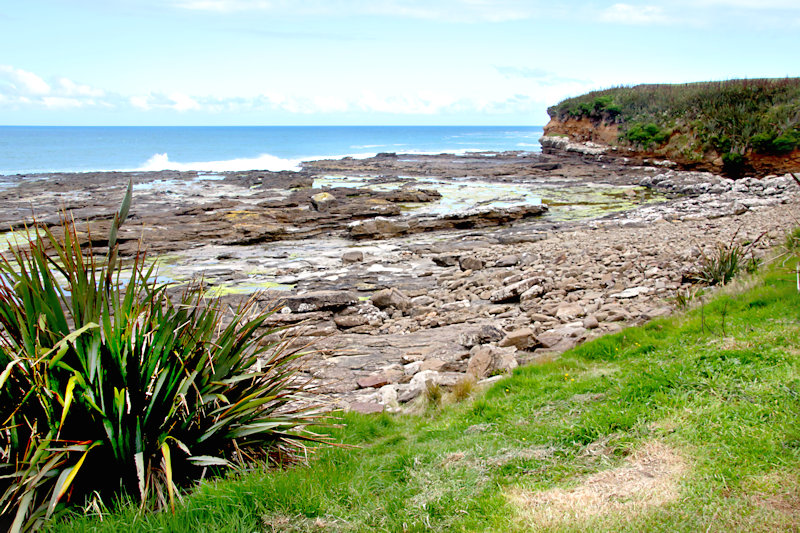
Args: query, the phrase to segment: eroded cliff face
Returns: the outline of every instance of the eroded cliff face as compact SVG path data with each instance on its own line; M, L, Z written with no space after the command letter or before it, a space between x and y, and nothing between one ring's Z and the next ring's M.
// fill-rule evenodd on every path
M608 124L601 121L593 121L587 118L583 117L578 119L570 118L563 121L553 118L549 122L544 128L544 135L548 136L567 135L572 141L579 142L593 142L612 146L616 146L619 135L619 128L617 124Z
M676 163L683 169L704 170L720 174L730 173L723 163L722 155L713 150L699 151L696 147L701 145L693 131L686 128L676 130L671 137L663 146L650 150L636 149L620 141L620 124L593 120L583 117L563 119L552 118L544 128L544 135L567 137L571 142L582 143L589 142L616 148L617 153L628 157L654 159L667 159ZM769 175L780 175L791 172L800 172L800 148L789 153L778 155L749 152L745 154L744 163L737 174L741 176L763 177Z

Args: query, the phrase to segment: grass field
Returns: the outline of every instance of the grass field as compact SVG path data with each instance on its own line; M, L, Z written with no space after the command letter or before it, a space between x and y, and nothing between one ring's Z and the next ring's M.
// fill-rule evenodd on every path
M546 363L517 369L512 376L460 402L429 406L421 416L343 414L342 427L332 431L336 441L349 446L319 448L305 465L278 471L253 471L245 475L204 483L170 513L144 514L123 502L99 519L96 508L78 512L52 527L52 531L199 531L232 532L277 531L783 531L800 529L800 297L795 284L794 263L784 263L698 303L691 311L598 339Z

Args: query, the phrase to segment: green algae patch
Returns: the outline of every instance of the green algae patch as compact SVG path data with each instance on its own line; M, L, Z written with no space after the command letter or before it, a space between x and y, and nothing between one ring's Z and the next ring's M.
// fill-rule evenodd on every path
M441 194L441 198L432 202L398 204L403 213L410 216L439 216L476 209L500 209L528 205L546 204L551 209L543 218L559 221L570 221L594 218L621 211L629 210L644 204L663 201L664 197L644 187L623 187L598 184L574 185L561 185L545 181L496 182L479 177L456 178L446 179L426 177L400 177L395 180L374 182L374 178L362 176L330 175L315 179L314 188L332 187L361 188L376 191L388 191L397 190L410 184L417 188L433 188Z
M552 188L542 192L544 204L548 205L549 210L546 216L549 220L570 221L600 217L608 214L630 210L642 205L664 201L665 197L644 187L614 187L583 186L579 187Z
M296 286L288 284L282 284L275 282L263 281L265 282L251 282L223 284L211 286L207 291L205 296L208 298L217 298L236 295L247 295L263 291L286 291L291 290Z

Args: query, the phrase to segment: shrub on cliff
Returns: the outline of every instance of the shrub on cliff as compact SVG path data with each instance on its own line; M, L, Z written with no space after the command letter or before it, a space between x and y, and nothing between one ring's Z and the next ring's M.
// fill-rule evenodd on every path
M117 231L126 217L131 198L131 187L112 224L107 255L101 259L84 255L73 223L64 218L61 238L42 225L33 227L29 247L0 257L0 525L15 531L34 529L72 503L78 504L122 492L142 501L162 505L173 501L177 486L212 470L238 465L253 459L291 455L302 448L304 441L316 439L304 428L318 420L311 411L294 409L288 404L299 388L292 363L299 354L264 342L266 313L258 312L254 299L240 307L226 326L220 302L204 301L202 287L190 286L176 302L167 293L166 286L156 284L152 267L146 268L140 254L125 277L118 256Z
M643 125L637 124L630 127L624 134L625 138L632 144L640 146L647 149L654 145L660 145L667 141L671 133L669 130L659 128L655 123L648 123Z

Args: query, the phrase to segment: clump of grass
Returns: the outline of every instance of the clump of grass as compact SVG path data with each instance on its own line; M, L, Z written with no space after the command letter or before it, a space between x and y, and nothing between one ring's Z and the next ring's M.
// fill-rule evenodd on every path
M787 252L794 254L800 253L800 227L796 227L787 232L784 242L784 246Z
M430 407L436 409L442 406L444 391L441 385L431 380L428 380L425 385L424 396L426 404Z
M730 241L726 244L720 243L710 255L703 254L699 271L697 275L697 281L711 285L724 285L731 281L742 269L753 274L758 268L761 262L753 253L753 248L766 233L762 233L754 240L744 246L736 242L739 230L737 229Z
M712 254L703 256L700 270L697 277L699 281L712 285L724 285L730 281L739 272L743 258L742 248L739 244L729 245L725 245L719 244Z
M456 382L451 391L451 396L455 402L461 402L466 400L472 396L477 392L477 383L474 377L470 375L468 375Z
M118 256L117 231L128 215L132 192L131 185L110 229L107 255L96 258L91 247L83 251L74 223L63 216L61 237L42 225L32 227L28 249L13 249L0 257L0 486L0 522L14 532L35 529L66 510L68 505L93 501L89 508L102 509L101 501L121 496L174 508L178 487L206 474L259 459L285 461L304 453L304 443L317 437L307 429L320 420L310 410L294 408L290 402L305 385L297 380L294 362L300 353L263 341L272 332L263 327L270 313L260 311L252 298L228 318L219 302L204 300L202 286L192 284L176 302L155 280L154 267L145 268L144 254L138 254L126 277Z
M688 310L694 301L700 296L702 296L702 291L697 287L691 287L686 289L681 289L677 291L673 299L675 305L678 309L683 311Z

